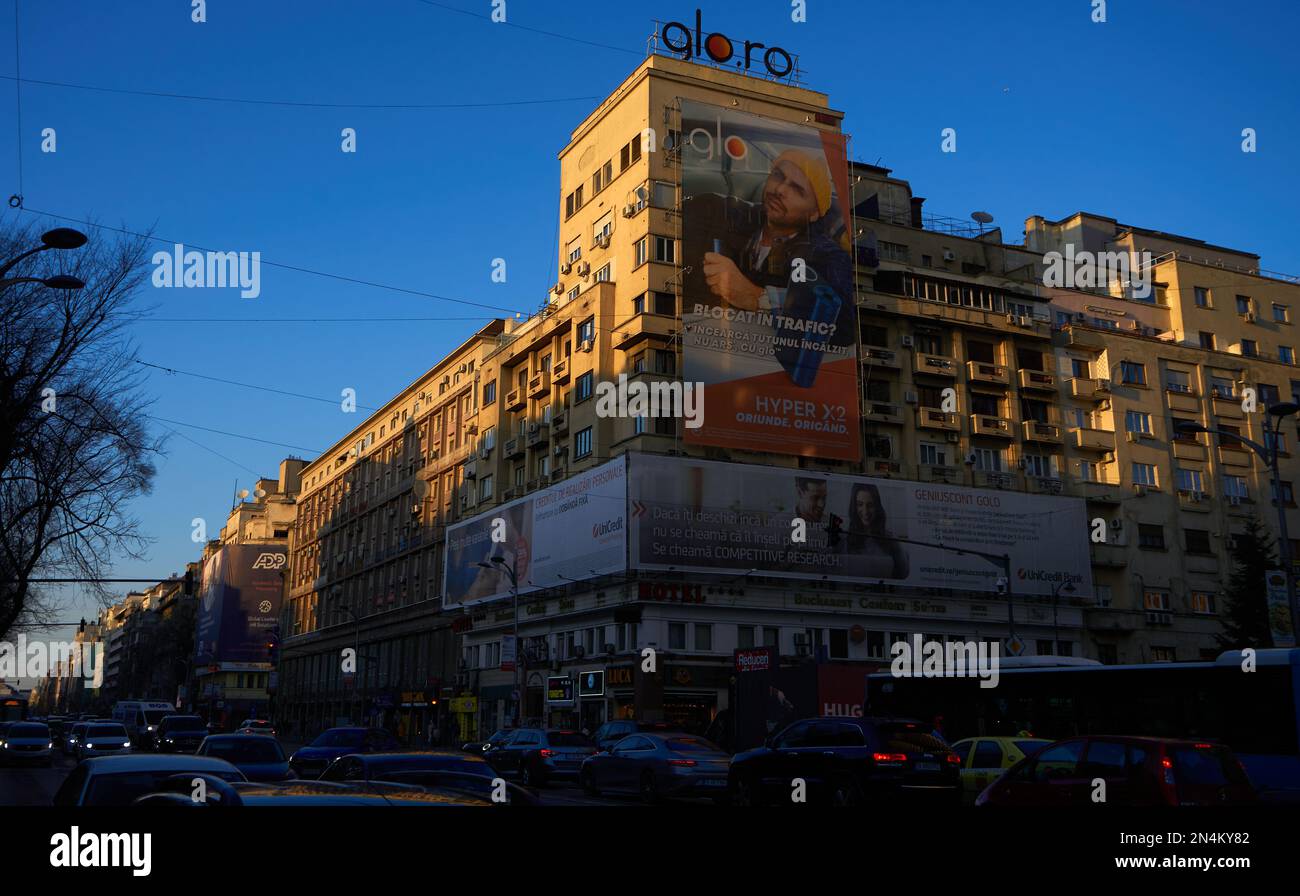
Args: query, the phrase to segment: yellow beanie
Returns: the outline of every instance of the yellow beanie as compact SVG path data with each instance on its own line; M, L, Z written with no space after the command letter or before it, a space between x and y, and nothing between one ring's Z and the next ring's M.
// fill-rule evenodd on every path
M797 166L809 182L817 199L819 214L825 214L831 206L831 184L829 172L822 161L800 150L790 149L783 152L773 160L773 168L783 161L788 161Z

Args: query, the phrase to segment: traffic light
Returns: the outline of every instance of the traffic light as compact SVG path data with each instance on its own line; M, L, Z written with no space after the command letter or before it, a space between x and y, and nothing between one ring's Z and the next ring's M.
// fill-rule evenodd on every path
M273 665L276 665L278 661L278 653L280 642L279 627L277 626L272 629L266 645L267 646L269 662Z

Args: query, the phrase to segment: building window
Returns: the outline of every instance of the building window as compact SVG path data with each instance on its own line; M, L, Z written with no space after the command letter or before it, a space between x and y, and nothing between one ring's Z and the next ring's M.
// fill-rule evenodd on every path
M493 476L487 475L479 479L479 501L485 501L490 500L493 496Z
M496 438L496 426L490 426L485 430L482 442L482 447L490 450L491 449L495 448Z
M1186 550L1188 553L1205 554L1213 554L1209 531L1205 530L1189 529L1185 529L1184 533L1186 541Z
M1132 479L1134 484L1153 488L1157 487L1156 467L1151 464L1132 462Z
M1001 472L1004 466L1003 457L1004 453L1002 449L984 448L978 448L971 451L975 458L974 469L983 472Z
M1236 310L1238 314L1243 315L1247 314L1251 312L1251 301L1250 297L1242 295L1235 296Z
M754 626L740 625L737 628L737 647L743 649L755 647L755 630Z
M483 405L486 406L493 404L496 400L497 385L496 381L491 381L484 384L483 397Z
M776 648L780 648L779 637L779 628L775 627L763 627L763 646L768 646Z
M1175 470L1176 476L1176 486L1179 491L1196 493L1204 491L1203 486L1203 475L1201 471L1178 468Z
M1139 524L1139 547L1144 549L1161 550L1166 550L1163 526L1156 524Z
M708 652L712 651L712 626L708 624L701 624L697 623L694 627L695 639L695 651Z
M594 341L595 327L594 316L584 321L578 326L577 337L579 343L586 341Z
M1087 379L1091 377L1091 365L1089 361L1072 357L1071 362L1071 373L1073 378Z
M1027 454L1023 458L1025 462L1025 471L1027 475L1040 478L1059 478L1059 469L1057 459L1054 455Z
M600 268L596 273L595 278L595 282L609 282L612 278L612 263L607 263Z
M1241 355L1244 357L1249 357L1253 358L1258 356L1258 344L1257 340L1241 339Z
M590 426L576 433L574 440L574 458L579 459L589 456L592 452L592 430Z
M1192 394L1190 373L1184 371L1171 369L1166 372L1167 377L1166 384L1167 391L1183 394Z
M1273 303L1272 307L1273 321L1280 323L1289 323L1289 311L1288 306Z
M1247 482L1244 477L1235 475L1224 475L1224 493L1226 497L1242 500L1248 499L1249 496Z
M1209 332L1201 331L1199 334L1200 348L1207 350L1216 350L1215 334Z
M920 462L923 465L940 466L946 466L947 462L946 445L922 442L920 445Z
M1120 366L1121 368L1121 382L1125 384L1145 386L1147 382L1144 365L1138 362L1122 361Z
M1153 646L1150 647L1150 654L1151 662L1174 662L1176 659L1176 652L1174 647L1170 646Z
M662 315L672 316L676 316L676 299L675 294L657 291L653 293L654 303L654 313Z
M1202 308L1210 308L1210 294L1208 289L1204 287L1197 286L1193 287L1196 306Z
M593 376L591 372L586 372L578 377L575 385L574 396L575 404L585 401L591 397L593 388Z
M643 237L634 243L634 267L644 264L647 260L648 237Z
M1277 404L1280 400L1280 391L1277 386L1265 383L1259 383L1257 387L1260 403L1267 407Z
M831 629L829 632L829 655L831 659L847 659L849 652L848 629Z
M567 262L571 265L580 260L582 254L581 237L575 237L566 245L567 255Z
M654 253L653 257L656 262L659 262L671 264L675 263L675 241L670 238L657 235L654 235L653 240Z
M1201 591L1192 591L1190 597L1192 612L1205 615L1212 615L1216 613L1215 602L1215 597L1213 593Z
M1284 504L1292 506L1295 504L1292 483L1288 481L1280 481L1278 484L1278 489Z
M1295 364L1295 355L1293 347L1287 346L1279 346L1278 350L1279 356L1279 362L1287 364Z
M1277 445L1277 450L1279 454L1288 454L1287 450L1286 433L1280 432L1275 434L1271 431L1265 431L1263 441L1264 446L1271 450L1275 441Z
M570 217L582 207L583 203L583 187L580 186L566 197L566 218Z
M646 418L643 416L638 416L633 419L633 435L640 435L644 434L646 427Z
M670 623L668 627L668 634L669 648L672 649L682 650L686 649L686 623Z
M1125 416L1126 431L1150 435L1152 431L1151 428L1151 418L1149 413L1132 410L1127 410Z

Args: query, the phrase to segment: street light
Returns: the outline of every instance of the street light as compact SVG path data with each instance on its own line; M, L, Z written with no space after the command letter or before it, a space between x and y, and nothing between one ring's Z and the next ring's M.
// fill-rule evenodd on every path
M512 676L514 696L514 706L513 727L520 728L521 707L523 696L520 684L520 657L522 652L519 634L519 599L516 562L513 558L510 566L506 565L504 556L496 555L491 558L491 562L479 561L477 565L486 569L499 568L509 576L513 601L513 631L515 657L512 666Z
M1221 439L1226 438L1250 448L1265 462L1270 471L1274 504L1277 510L1281 558L1284 566L1288 603L1291 615L1293 636L1300 624L1300 603L1298 599L1293 564L1293 559L1285 510L1282 500L1278 462L1280 428L1283 419L1292 417L1300 411L1300 404L1293 402L1281 402L1267 407L1268 418L1273 421L1272 427L1265 423L1266 443L1261 444L1238 434L1215 428L1206 427L1193 421L1182 421L1176 424L1175 430L1184 433L1213 433Z
M41 252L49 250L69 250L79 248L85 244L88 239L85 234L70 228L56 228L41 235L42 244L18 255L3 264L0 268L0 278L16 265L19 261ZM23 282L0 280L0 286L7 285L11 282Z
M1060 655L1059 648L1059 637L1058 616L1057 612L1058 604L1058 598L1061 593L1072 594L1077 590L1071 582L1067 580L1057 585L1052 587L1053 615L1053 655Z

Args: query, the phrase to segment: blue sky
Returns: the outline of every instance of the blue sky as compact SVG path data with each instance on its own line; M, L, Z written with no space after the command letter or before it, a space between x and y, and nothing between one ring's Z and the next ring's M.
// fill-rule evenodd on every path
M511 103L515 105L434 110L291 107L138 96L28 84L22 85L23 193L29 208L156 234L195 246L262 252L262 296L243 300L236 290L148 290L140 297L159 319L136 326L141 358L154 364L328 398L351 386L362 405L379 405L471 333L490 311L266 266L277 262L528 313L539 305L555 275L559 152L573 126L640 61L655 18L693 22L694 2L507 3L508 26L490 23L488 0L277 0L209 0L207 23L191 23L187 2L150 0L108 4L79 0L20 0L22 77L136 91L321 104ZM893 168L936 213L964 219L976 208L993 213L1009 242L1018 242L1028 214L1058 218L1080 209L1256 252L1268 269L1300 273L1300 253L1290 225L1300 191L1296 4L1110 0L1104 25L1090 22L1091 0L873 3L809 0L807 23L792 23L787 1L702 3L705 28L799 53L808 84L845 112L853 157ZM189 521L202 516L215 537L236 486L252 488L253 470L271 477L288 449L177 426L231 462L173 436L152 493L135 508L153 544L148 560L116 562L115 576L166 577L197 555ZM358 422L333 406L152 371L148 382L160 417L321 450ZM18 191L14 80L0 81L0 174L6 195ZM0 75L14 76L12 0L0 0ZM441 317L421 322L310 323L316 317ZM94 614L91 604L69 589L63 620ZM358 153L340 152L340 130L356 128ZM940 153L940 131L957 129L958 152ZM58 153L40 153L40 133L56 128ZM1239 150L1244 127L1258 131L1258 153ZM507 282L489 280L495 257L507 260Z

